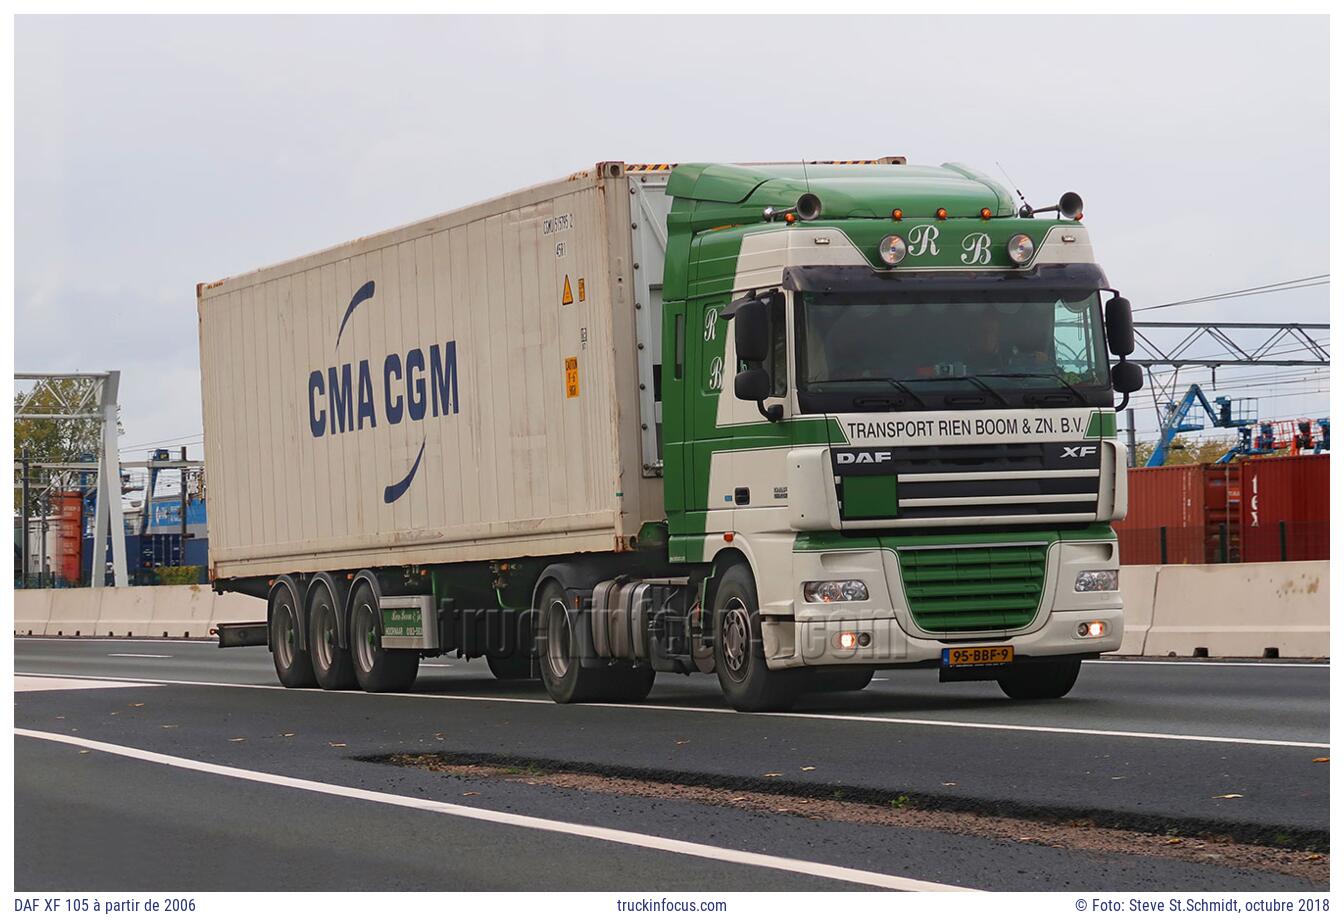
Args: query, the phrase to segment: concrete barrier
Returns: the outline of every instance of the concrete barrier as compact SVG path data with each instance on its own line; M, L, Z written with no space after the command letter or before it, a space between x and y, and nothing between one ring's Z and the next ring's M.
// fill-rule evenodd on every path
M1152 627L1148 631L1144 654L1151 656L1174 654L1187 657L1202 647L1211 657L1260 657L1271 647L1282 657L1327 657L1329 653L1329 561L1162 566L1158 574Z
M154 591L173 591L171 587L160 588L142 587L130 588L69 589L65 593L87 593L91 595L101 595L97 636L105 637L152 637L150 622L152 615Z
M68 637L85 637L97 635L96 630L101 598L91 589L54 589L51 595L51 615L44 634Z
M210 630L220 623L262 621L266 616L266 601L241 595L216 595L205 585L119 588L27 589L15 591L15 635L57 637L212 638Z
M209 638L209 630L213 624L213 611L215 595L208 585L185 585L145 589L154 592L149 630L149 635L154 638Z
M1148 634L1153 622L1158 573L1161 567L1154 565L1130 565L1121 567L1121 593L1123 598L1125 627L1122 645L1117 654L1129 656L1143 656Z
M41 636L46 634L46 629L50 619L52 589L25 589L14 591L14 599L15 636L32 635Z

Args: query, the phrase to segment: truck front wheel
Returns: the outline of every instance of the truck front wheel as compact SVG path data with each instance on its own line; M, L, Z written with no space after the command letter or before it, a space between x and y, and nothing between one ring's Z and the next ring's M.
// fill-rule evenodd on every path
M269 630L274 666L280 683L286 688L309 688L317 685L309 653L302 647L297 603L288 583L282 582L276 589L272 597Z
M1074 685L1080 672L1081 658L1063 658L1037 661L1026 661L1013 665L1009 676L999 679L999 686L1008 697L1015 699L1055 699L1067 695Z
M355 676L360 687L368 692L394 692L407 690L412 686L418 673L419 653L414 650L381 648L381 616L377 598L367 582L361 582L355 592L351 623L351 650Z
M713 607L715 668L724 697L737 711L770 711L790 708L803 687L797 674L786 671L771 671L767 666L762 638L758 600L753 576L748 566L740 562L730 566L719 579L715 589Z

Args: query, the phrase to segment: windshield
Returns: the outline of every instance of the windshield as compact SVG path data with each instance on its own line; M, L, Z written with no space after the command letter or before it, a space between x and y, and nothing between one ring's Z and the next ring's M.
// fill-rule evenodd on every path
M887 294L799 292L796 301L800 392L819 394L902 390L923 396L940 391L989 391L1001 402L1024 391L1061 391L1075 399L1087 388L1109 387L1109 372L1102 338L1099 294L1095 291L1035 290L1010 292L1011 300L999 292L972 291Z

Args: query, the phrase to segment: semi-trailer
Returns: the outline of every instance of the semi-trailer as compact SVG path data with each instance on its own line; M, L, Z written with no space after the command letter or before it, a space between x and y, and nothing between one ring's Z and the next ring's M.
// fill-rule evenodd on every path
M862 689L880 668L930 667L944 680L995 680L1011 698L1061 697L1072 688L1083 660L1120 647L1123 625L1114 521L1126 513L1125 455L1116 435L1115 395L1139 388L1130 308L1098 267L1076 194L1035 210L987 176L964 166L919 167L893 156L877 160L746 164L636 164L610 160L547 183L243 275L197 286L213 588L267 599L267 621L221 626L221 646L268 645L284 686L387 691L409 688L426 656L484 656L498 678L540 677L556 702L642 700L658 673L715 673L727 702L742 711L786 708L802 693Z

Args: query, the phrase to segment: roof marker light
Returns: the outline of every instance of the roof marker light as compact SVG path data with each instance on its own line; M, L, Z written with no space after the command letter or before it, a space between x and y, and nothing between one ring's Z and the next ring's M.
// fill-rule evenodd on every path
M786 213L784 219L787 224L792 224L796 222L797 218L795 214L791 212Z
M981 209L980 214L982 220L990 220L992 216L992 211L987 207Z
M938 220L943 220L947 219L948 213L946 208L941 207L936 210L936 216Z
M903 212L901 208L895 208L891 213L893 220L898 221L902 220Z

